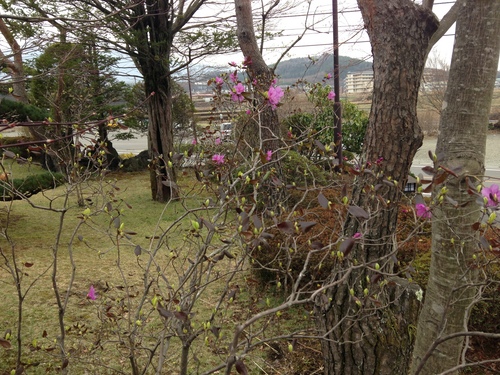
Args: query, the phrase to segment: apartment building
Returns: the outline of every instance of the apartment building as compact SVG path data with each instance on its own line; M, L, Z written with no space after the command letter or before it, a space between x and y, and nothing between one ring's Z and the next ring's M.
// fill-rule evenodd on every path
M373 87L373 71L362 71L358 72L348 72L344 82L346 93L368 93L372 91Z

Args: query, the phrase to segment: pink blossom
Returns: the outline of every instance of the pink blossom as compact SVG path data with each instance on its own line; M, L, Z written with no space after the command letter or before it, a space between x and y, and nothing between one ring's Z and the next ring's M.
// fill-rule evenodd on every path
M422 218L427 219L431 218L432 215L430 211L430 208L424 204L420 203L421 204L416 204L415 209L416 207L416 212L417 216Z
M357 239L361 238L362 236L363 235L359 232L356 232L353 236L352 238Z
M272 109L276 109L281 99L284 95L284 93L282 89L278 86L279 87L270 86L268 92L268 102Z
M324 77L327 79L331 79L332 77L333 76L329 73Z
M233 91L231 95L231 99L236 102L241 102L245 99L244 98L242 94L245 90L245 88L242 83L239 83L233 87Z
M273 153L273 151L272 150L268 150L266 153L266 159L267 161L271 161Z
M96 293L93 285L91 285L89 289L89 291L87 295L87 298L91 300L95 300L97 298L97 294Z
M249 110L246 110L246 114L249 115L251 115L252 111L251 113L251 110L247 109Z
M237 83L238 79L237 75L237 71L235 71L229 75L230 78L233 83Z
M251 65L252 63L251 57L250 56L246 56L244 59L243 64L245 66Z
M222 85L224 82L222 78L220 77L216 77L215 80L216 85L218 86L222 86Z
M486 206L493 207L498 205L500 194L500 189L498 185L494 184L489 187L483 187L481 191L481 193L487 200Z
M225 161L224 158L225 157L224 154L214 154L212 157L212 161L213 161L217 164L224 164Z
M328 94L327 99L331 101L333 101L335 99L335 95L336 96L334 91L330 91Z
M194 145L198 144L197 143L197 140L195 139L194 139L190 142Z
M237 66L236 62L232 61L234 62L229 62L229 65L235 67Z
M216 145L220 145L221 143L221 138L219 137L215 139L215 143Z

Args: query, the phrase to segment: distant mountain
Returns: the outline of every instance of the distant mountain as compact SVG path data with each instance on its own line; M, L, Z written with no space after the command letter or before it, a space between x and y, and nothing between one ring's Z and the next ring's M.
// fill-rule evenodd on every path
M312 57L294 58L280 62L276 71L280 85L290 85L302 79L312 83L319 82L329 73L333 75L333 54L325 54L318 57ZM340 79L342 84L348 72L352 72L372 70L372 62L344 56L339 56Z

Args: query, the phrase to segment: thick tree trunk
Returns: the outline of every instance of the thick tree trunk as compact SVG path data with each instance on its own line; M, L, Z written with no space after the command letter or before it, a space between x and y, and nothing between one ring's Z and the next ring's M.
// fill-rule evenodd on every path
M148 99L149 126L148 131L149 140L151 193L154 201L163 202L178 198L178 193L175 170L168 165L173 151L172 100L170 78L170 60L174 34L169 2L165 0L149 0L144 3L139 3L134 9L136 22L133 23L136 39L134 43L140 52L135 57L144 79L145 94Z
M395 237L398 211L398 203L415 153L422 143L423 136L417 121L417 98L429 40L438 26L438 21L431 12L409 0L387 0L381 1L357 0L371 41L374 64L374 86L370 120L365 141L363 156L364 164L371 163L374 173L360 173L355 183L351 205L363 208L369 215L368 219L362 221L350 215L345 224L345 234L349 237L359 231L364 238L350 255L348 261L358 265L373 265L377 260L382 266L381 270L391 274L392 267L387 258L396 251ZM411 348L410 326L415 323L409 311L400 310L399 305L415 307L413 292L399 282L392 283L395 292L366 280L375 275L363 266L352 271L349 282L328 291L323 299L318 299L316 306L318 327L325 335L323 342L323 351L325 358L325 374L388 374L405 373L409 363ZM376 293L380 293L381 306L369 299ZM332 270L331 281L335 280L342 271ZM398 182L387 182L388 177Z
M235 0L235 6L237 22L237 34L240 47L242 52L246 59L249 59L248 70L250 81L257 83L254 86L254 92L267 91L274 79L274 73L272 69L268 67L263 58L256 39L254 30L251 4L251 0ZM262 110L259 114L259 122L251 121L246 125L248 129L241 130L246 140L254 149L262 149L264 152L268 150L276 150L280 145L280 132L279 121L277 111L268 106L264 106ZM256 97L257 102L262 103L264 98Z
M174 168L168 166L168 161L173 161L170 154L173 150L173 128L171 124L171 99L169 78L161 77L154 78L148 75L144 75L146 92L155 93L148 100L149 126L148 132L149 138L149 148L151 160L150 167L150 172L152 197L155 201L162 202L177 198L178 194L175 183L176 181L176 176Z
M448 189L447 196L456 201L457 205L451 203L447 200L433 208L432 229L432 254L429 280L422 312L419 320L411 373L436 374L457 365L463 348L463 336L442 342L432 353L427 353L435 341L454 333L466 331L469 312L476 293L476 274L473 257L478 250L478 233L474 231L473 224L480 219L480 207L475 196L467 194L466 177L483 175L487 126L495 79L497 74L500 46L500 2L496 0L465 0L458 16L454 50L441 120L436 153L438 158L437 164L456 171L457 177L449 176L447 180L434 188L433 198L437 199L443 186Z

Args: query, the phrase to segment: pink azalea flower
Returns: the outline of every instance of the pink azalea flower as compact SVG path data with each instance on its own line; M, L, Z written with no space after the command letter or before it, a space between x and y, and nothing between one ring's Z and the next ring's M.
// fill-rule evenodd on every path
M246 66L251 65L252 63L251 57L250 56L246 56L244 59L243 65Z
M252 111L251 113L251 110L247 109L249 110L246 110L246 114L249 115L251 115Z
M329 73L324 77L327 79L331 79L332 77L333 76Z
M267 161L271 161L273 152L272 150L268 150L266 153L266 159Z
M487 200L486 206L493 207L498 205L500 194L500 189L498 185L494 184L489 187L483 187L481 191L481 193Z
M431 218L432 215L430 211L430 208L424 204L423 204L419 203L421 204L416 204L416 212L417 216L422 218L427 219Z
M360 232L356 232L353 236L354 239L358 239L362 237L362 234Z
M195 139L194 139L190 142L194 145L198 144L197 143L197 140Z
M224 154L214 154L212 157L212 161L213 161L217 164L224 164L225 160L224 159Z
M232 61L234 62L229 62L229 65L235 67L237 66L236 62Z
M335 93L334 91L330 91L328 94L327 99L331 101L333 101L335 98Z
M221 143L221 138L219 137L215 139L215 143L216 145L220 145Z
M222 78L220 77L216 77L215 80L216 85L218 86L222 86L222 85L224 82Z
M241 102L245 99L244 98L242 94L245 90L245 88L242 83L239 83L233 87L233 91L231 95L231 99L236 102Z
M284 95L284 93L282 89L278 86L279 87L270 86L268 92L268 102L272 109L276 109L281 99Z
M87 298L91 300L95 300L97 298L97 294L96 293L93 285L91 285L89 289L89 291L87 295Z
M233 83L236 83L238 81L237 72L238 71L235 71L229 75L230 78Z

